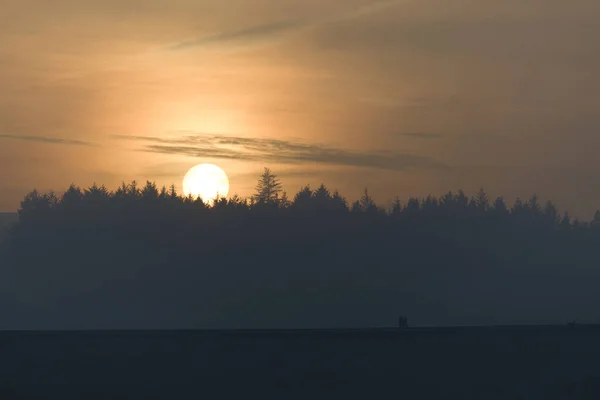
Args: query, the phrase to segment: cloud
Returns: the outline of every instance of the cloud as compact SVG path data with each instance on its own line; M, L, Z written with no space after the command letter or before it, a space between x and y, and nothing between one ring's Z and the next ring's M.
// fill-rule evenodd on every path
M307 21L299 20L288 20L267 24L254 26L235 31L224 32L208 36L196 40L186 41L172 46L170 50L179 50L211 44L238 41L255 41L267 38L272 38L291 30L299 29L307 25Z
M73 145L78 146L96 146L96 144L89 142L77 140L65 139L49 137L35 136L20 135L0 134L0 139L27 141L42 143L55 144Z
M420 139L439 139L443 137L443 135L437 133L415 132L403 132L396 135L401 136Z
M297 19L285 20L247 27L238 30L226 31L179 43L171 46L169 50L182 50L214 44L222 44L234 42L240 42L248 44L266 40L272 40L280 37L285 33L323 25L338 22L359 18L382 10L391 6L408 1L409 0L385 0L374 2L357 8L347 9L337 14L311 19Z
M358 18L378 12L395 5L408 2L410 0L383 0L381 1L376 1L354 9L349 10L327 21L328 22L334 22L348 20Z
M388 151L354 151L317 144L307 144L285 140L250 138L216 135L203 135L196 134L173 138L164 138L141 136L112 136L116 139L142 142L143 146L138 150L147 152L205 158L215 158L246 161L256 161L286 164L317 163L321 164L359 167L398 171L416 168L436 168L445 166L427 157Z

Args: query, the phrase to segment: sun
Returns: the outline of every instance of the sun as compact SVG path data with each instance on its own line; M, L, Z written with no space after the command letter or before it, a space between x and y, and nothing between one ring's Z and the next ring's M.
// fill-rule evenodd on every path
M225 172L219 167L213 164L200 164L190 169L186 174L183 181L183 191L185 196L191 196L195 198L201 198L204 203L212 204L217 197L226 197L229 192L229 181Z

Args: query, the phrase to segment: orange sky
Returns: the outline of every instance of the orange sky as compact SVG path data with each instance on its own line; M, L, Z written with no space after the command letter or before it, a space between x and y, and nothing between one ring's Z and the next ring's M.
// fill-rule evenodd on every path
M600 49L595 38L600 37L600 6L596 0L451 0L227 0L3 0L0 25L0 211L14 211L23 195L32 189L61 191L72 182L85 186L97 181L113 188L124 180L154 180L159 183L180 185L186 170L199 162L215 162L229 173L232 193L249 196L263 165L279 173L289 193L304 185L324 182L354 200L366 185L379 203L386 204L395 196L438 194L463 187L469 194L484 186L492 196L504 194L510 201L536 193L587 220L600 205L600 97Z

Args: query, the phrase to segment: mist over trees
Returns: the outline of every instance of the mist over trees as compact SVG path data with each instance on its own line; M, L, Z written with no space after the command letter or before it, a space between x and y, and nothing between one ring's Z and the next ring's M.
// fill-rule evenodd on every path
M574 221L550 202L542 204L536 196L509 204L502 198L490 199L483 190L470 197L460 190L435 197L396 199L389 209L378 206L366 188L360 199L350 204L341 194L322 185L316 188L305 186L289 199L278 176L267 168L258 180L255 195L247 199L238 196L217 199L211 207L198 199L179 196L174 186L158 188L153 182L124 184L112 191L97 184L85 190L73 185L63 194L31 192L22 200L18 223L11 228L2 246L0 277L1 328L288 328L394 326L400 313L417 325L450 325L464 324L600 322L598 285L600 281L600 211L591 222Z

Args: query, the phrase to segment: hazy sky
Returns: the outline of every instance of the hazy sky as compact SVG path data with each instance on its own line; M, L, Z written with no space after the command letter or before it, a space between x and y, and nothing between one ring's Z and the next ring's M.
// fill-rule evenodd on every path
M230 175L232 194L249 195L264 165L279 173L290 193L304 185L324 182L354 200L366 185L379 203L386 204L395 196L438 194L463 187L470 195L482 186L493 196L503 194L511 201L536 193L587 220L600 205L600 23L599 0L133 0L0 0L0 211L15 210L24 194L34 188L61 191L72 182L85 186L97 182L111 187L132 179L180 186L185 171L199 162L215 162Z

